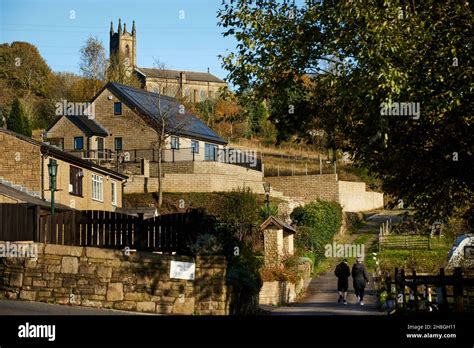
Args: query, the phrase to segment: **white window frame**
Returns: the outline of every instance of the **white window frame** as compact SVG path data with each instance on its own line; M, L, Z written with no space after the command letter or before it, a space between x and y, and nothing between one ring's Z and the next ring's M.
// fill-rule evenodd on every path
M92 200L103 202L103 176L98 175L96 174L92 174Z
M197 154L199 154L199 149L200 145L198 140L191 140L191 143L192 153ZM193 146L195 144L198 146Z
M171 136L170 145L171 149L178 150L180 149L180 140L178 136Z
M111 184L111 198L112 204L113 206L117 206L117 183L114 181L112 181Z

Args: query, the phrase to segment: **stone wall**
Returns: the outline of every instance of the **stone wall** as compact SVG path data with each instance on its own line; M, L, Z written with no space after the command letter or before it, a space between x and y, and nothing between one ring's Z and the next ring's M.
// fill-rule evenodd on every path
M226 261L224 256L192 257L141 252L131 253L128 257L123 251L119 251L89 247L78 247L38 244L38 259L4 258L0 266L0 292L10 299L16 299L82 306L165 314L181 314L224 315L228 314L229 293L225 283L226 271ZM172 260L196 263L195 280L170 279L170 264Z
M95 112L95 121L102 125L109 132L109 136L104 139L104 147L107 149L114 149L114 138L118 137L122 137L122 145L123 149L148 149L152 148L152 144L157 141L157 133L135 112L124 103L122 103L122 115L114 115L114 102L122 102L109 88L103 90L101 94L94 100Z
M259 194L264 194L263 186L261 181L253 180L244 180L234 176L219 174L165 174L163 180L163 192L222 192L249 188L253 192ZM147 178L140 176L133 176L127 181L124 192L127 194L136 193L141 193L145 192L145 182L147 192L157 192L158 188L158 178Z
M383 194L382 193L367 191L366 188L366 184L363 182L357 182L339 181L338 184L339 198L339 202L343 208L343 211L348 211L352 212L365 211L380 208L384 206Z
M353 212L365 211L380 208L384 205L382 193L367 191L365 182L358 182L338 181L337 174L324 174L322 175L294 176L266 177L264 180L271 183L272 187L290 197L300 199L308 203L317 199L336 202L340 203L344 211Z
M305 292L311 280L312 265L310 261L307 261L297 266L302 275L296 284L286 281L274 281L264 282L259 294L259 305L281 305L294 302L297 298Z
M324 200L338 202L338 187L337 174L326 174L322 175L294 176L266 177L265 180L270 183L272 188L282 192L287 196L299 198L307 202L313 201L318 198Z
M30 191L41 193L41 169L42 157L38 146L25 141L20 140L14 136L10 134L0 132L0 177L14 184L19 184Z
M162 170L164 174L219 174L233 176L245 180L254 180L263 181L263 173L259 171L231 164L209 161L180 161L178 162L166 162L162 163ZM141 167L140 163L125 163L120 165L124 174L139 175L141 174ZM154 162L150 162L150 177L158 177L158 163Z

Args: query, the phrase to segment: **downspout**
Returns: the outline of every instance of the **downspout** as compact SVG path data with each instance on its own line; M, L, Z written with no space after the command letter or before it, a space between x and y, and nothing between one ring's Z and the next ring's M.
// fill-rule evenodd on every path
M45 199L44 194L44 155L42 152L40 157L41 159L41 198L44 202Z

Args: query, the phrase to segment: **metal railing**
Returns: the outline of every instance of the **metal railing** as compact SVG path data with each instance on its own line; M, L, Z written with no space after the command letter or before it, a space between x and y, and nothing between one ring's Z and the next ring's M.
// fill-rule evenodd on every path
M193 148L182 148L178 149L162 149L161 161L169 163L180 162L198 161L217 162L235 165L255 170L262 171L262 160L260 154L255 151L244 151L232 148L219 149L217 148L207 151L200 149L204 153L195 153ZM160 157L158 149L131 149L115 151L107 149L105 150L73 150L68 152L73 155L87 160L98 161L102 160L121 163L128 163L132 162L137 163L144 159L157 163Z

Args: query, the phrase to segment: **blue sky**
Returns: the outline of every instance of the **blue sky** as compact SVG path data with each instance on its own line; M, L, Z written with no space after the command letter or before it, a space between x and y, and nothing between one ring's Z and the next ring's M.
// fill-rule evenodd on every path
M219 0L109 0L102 1L85 0L0 0L0 42L26 41L37 46L42 56L54 71L66 71L79 73L79 50L91 34L101 39L108 55L110 22L113 21L116 31L119 17L127 24L127 30L131 32L132 20L136 21L137 35L137 65L143 67L153 67L154 59L159 59L169 69L207 71L208 66L212 73L221 78L226 76L217 56L235 47L234 39L221 37L222 29L217 26L216 13L223 1ZM72 13L76 19L70 18ZM184 14L184 20L179 17Z

